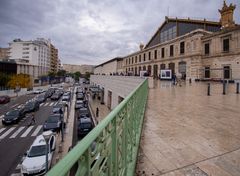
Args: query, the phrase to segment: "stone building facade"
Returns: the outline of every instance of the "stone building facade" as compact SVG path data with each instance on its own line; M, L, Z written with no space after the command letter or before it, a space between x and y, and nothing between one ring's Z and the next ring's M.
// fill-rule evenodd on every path
M123 58L119 57L112 59L108 61L94 67L94 74L102 75L102 74L106 75L110 75L114 74L113 75L117 74L119 75L124 72L123 67Z
M240 41L240 26L235 24L233 20L233 14L235 6L231 4L227 6L224 0L223 8L219 11L221 14L220 22L215 22L207 21L206 19L202 20L180 19L170 19L166 17L166 20L149 41L145 47L140 46L140 50L124 57L123 62L123 69L125 73L132 73L135 75L140 75L140 71L147 71L149 75L158 78L161 70L167 69L172 70L172 73L181 74L183 79L214 79L218 80L227 79L232 80L240 79L240 47L239 49Z

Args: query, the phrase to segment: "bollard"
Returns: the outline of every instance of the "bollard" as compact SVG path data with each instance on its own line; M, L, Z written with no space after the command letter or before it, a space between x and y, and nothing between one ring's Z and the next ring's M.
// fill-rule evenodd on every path
M189 84L191 84L192 83L191 78L189 80Z
M210 96L210 83L208 83L208 86L207 95Z
M236 86L236 93L239 94L239 81Z
M226 84L224 79L223 81L223 95L227 94L226 93Z

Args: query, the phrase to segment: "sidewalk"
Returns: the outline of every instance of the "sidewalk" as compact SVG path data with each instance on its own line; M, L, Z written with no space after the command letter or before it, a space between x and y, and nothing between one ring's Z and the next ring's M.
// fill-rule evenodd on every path
M240 112L240 95L235 93L235 84L229 84L226 95L222 95L222 84L218 83L211 83L211 96L207 96L207 84L201 82L189 84L188 82L181 87L177 86L173 86L171 82L163 81L154 81L149 90L148 100L141 139L137 166L136 171L136 175L140 176L147 175L180 176L227 176L240 175L240 120L239 116Z

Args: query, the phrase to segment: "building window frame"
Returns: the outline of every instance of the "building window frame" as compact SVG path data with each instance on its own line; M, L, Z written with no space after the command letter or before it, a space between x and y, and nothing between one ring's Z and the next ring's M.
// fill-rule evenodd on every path
M184 54L185 52L185 42L183 41L181 42L180 43L180 54Z
M170 57L173 57L174 55L174 45L170 45Z
M151 51L149 51L148 55L148 59L151 60Z
M230 51L230 37L229 36L227 37L222 38L222 52L225 53L229 53Z
M157 50L155 50L154 53L154 59L157 59Z
M139 56L139 62L141 62L141 53Z
M206 43L204 43L204 55L210 55L210 43L208 42Z
M137 56L135 56L135 63L137 63Z
M165 47L161 48L161 58L164 58L165 56L165 48L163 48Z
M143 58L144 61L146 61L146 53L144 53Z

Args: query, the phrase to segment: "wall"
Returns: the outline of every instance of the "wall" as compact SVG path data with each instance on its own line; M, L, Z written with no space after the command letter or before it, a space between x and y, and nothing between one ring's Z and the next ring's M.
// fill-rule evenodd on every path
M108 100L108 91L111 91L112 93L111 109L113 109L118 105L119 97L125 98L128 95L139 85L144 81L144 79L139 77L135 77L117 76L109 76L95 75L91 75L90 79L90 83L96 85L97 85L101 88L104 88L104 102L107 106Z

